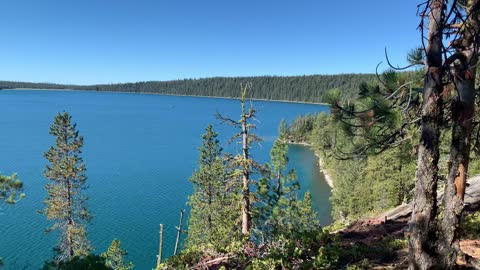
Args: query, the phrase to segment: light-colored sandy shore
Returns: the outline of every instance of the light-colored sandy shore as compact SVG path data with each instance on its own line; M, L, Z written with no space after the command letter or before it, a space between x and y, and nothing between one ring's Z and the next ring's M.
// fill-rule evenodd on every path
M323 168L323 161L318 153L315 153L315 154L318 158L319 165L320 169L324 176L325 180L327 183L331 188L332 189L334 189L334 184L333 179L326 169Z
M44 89L22 88L13 88L11 89L0 89L1 90L9 91L7 90L23 91L27 90L28 91L32 90L35 91L74 91L95 92L114 93L137 94L153 95L170 96L193 97L205 98L228 99L239 100L239 97L227 97L213 96L191 95L187 95L171 94L161 93L139 92L134 92L112 91L108 91L86 90L64 89ZM268 99L250 98L249 100L259 101L272 102L289 103L304 104L319 105L330 106L330 104L323 103L296 101L276 100Z
M317 158L318 158L318 162L321 173L323 174L326 182L330 187L332 189L334 189L334 183L333 179L326 169L323 168L323 162L320 155L315 151L312 148L312 151L314 151ZM311 145L309 143L305 142L286 142L289 144L306 146L307 147L311 147Z

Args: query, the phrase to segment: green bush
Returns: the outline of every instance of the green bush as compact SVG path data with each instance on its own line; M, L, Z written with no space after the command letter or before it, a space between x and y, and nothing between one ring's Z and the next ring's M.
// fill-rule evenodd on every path
M474 212L476 213L469 214L465 216L463 221L461 224L462 231L463 237L468 238L476 238L480 237L480 212Z

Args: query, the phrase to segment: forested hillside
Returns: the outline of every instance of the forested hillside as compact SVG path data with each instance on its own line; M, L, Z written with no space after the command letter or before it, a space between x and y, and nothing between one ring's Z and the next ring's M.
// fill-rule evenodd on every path
M34 83L22 82L0 81L0 89L24 88L43 89L68 89L121 92L148 93L153 93L175 95L210 96L221 97L229 97L240 98L238 88L241 83L247 82L251 84L254 90L251 94L251 98L260 99L312 102L325 102L325 95L327 91L337 87L345 98L350 98L354 97L358 88L362 82L371 81L375 79L375 75L371 74L340 74L338 75L325 75L291 76L286 77L276 76L244 77L220 77L200 79L191 79L167 81L156 81L116 84L82 85L66 85L46 83Z

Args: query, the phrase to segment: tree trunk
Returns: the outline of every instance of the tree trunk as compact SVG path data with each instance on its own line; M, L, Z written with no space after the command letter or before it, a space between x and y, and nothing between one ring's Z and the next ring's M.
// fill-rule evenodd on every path
M73 241L72 231L74 224L72 217L72 210L71 185L69 180L67 178L67 210L68 214L67 221L67 241L68 259L70 259L74 257Z
M242 107L242 141L243 163L244 163L242 175L243 188L242 199L242 234L247 235L250 229L250 200L249 195L250 197L249 182L249 173L250 171L249 166L248 143L248 136L247 121L245 113Z
M280 201L282 187L281 178L282 174L281 176L281 173L279 169L276 176L277 183L276 190L276 202L274 203L278 203L279 199Z
M443 75L442 68L442 33L444 26L443 20L444 0L430 0L428 3L430 10L428 24L428 44L426 50L426 73L424 85L422 116L421 119L421 136L418 151L418 156L413 210L410 226L409 251L410 269L430 269L435 268L437 262L435 253L436 233L435 219L437 212L437 205L436 201L437 191L439 149L440 125L442 118L442 101L441 94L443 89L442 80Z
M460 41L461 47L457 49L456 56L459 60L455 67L455 78L454 83L458 94L452 104L452 138L450 152L450 166L447 181L445 188L443 218L441 224L442 238L439 247L439 252L442 256L443 269L451 269L455 268L457 259L461 253L459 247L459 239L460 233L459 228L463 207L467 175L470 158L471 139L473 119L475 108L474 102L476 93L475 84L476 72L478 60L478 33L476 39L472 34L478 32L480 19L478 9L478 4L479 0L468 1L467 13L474 9L471 17L467 18L467 23L464 27Z
M208 195L208 209L213 209L211 208L212 204L212 197L213 195L211 179L209 176L208 192L207 197ZM210 211L208 212L207 221L207 229L210 230L211 230L212 226L212 215Z
M67 254L68 252L67 259L69 260L74 257L73 239L72 230L74 225L73 218L72 207L73 209L72 196L72 188L71 183L69 177L71 176L67 176L64 181L66 186L67 203L66 207L67 215L67 224L66 228L67 238ZM68 139L67 135L68 133L68 129L65 125L63 128L63 142L66 146L68 143ZM65 148L64 151L64 158L67 158L69 155L69 150Z
M159 270L160 269L160 265L162 260L163 242L163 224L160 224L160 228L159 233L160 234L159 239L159 254L157 256L157 265L155 270Z
M175 229L177 229L177 233L174 250L174 255L176 255L178 251L179 247L180 240L182 231L183 223L183 219L185 210L182 209L180 212L180 217L179 226Z

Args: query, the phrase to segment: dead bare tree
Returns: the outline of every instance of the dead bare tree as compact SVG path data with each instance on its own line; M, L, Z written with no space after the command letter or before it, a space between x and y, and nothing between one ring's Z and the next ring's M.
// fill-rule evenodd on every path
M176 255L178 251L179 247L180 240L183 226L183 219L185 211L186 210L182 209L180 211L180 217L179 226L176 227L177 233L174 250L174 255Z
M160 269L161 265L162 258L163 244L163 224L160 224L159 237L159 252L157 256L157 261L156 270L159 269Z
M250 197L250 189L251 175L254 170L260 167L251 157L249 151L252 143L261 141L261 138L250 132L257 126L251 122L255 119L256 111L251 105L247 110L246 105L246 99L249 89L251 88L249 84L242 84L241 87L242 95L240 100L241 104L241 115L239 120L235 120L217 113L217 117L221 122L232 126L241 130L230 139L231 142L239 140L241 147L241 152L242 153L230 158L236 166L240 168L236 174L242 177L242 193L241 210L242 232L243 235L247 235L250 233L251 223L251 213L250 208L251 204Z

